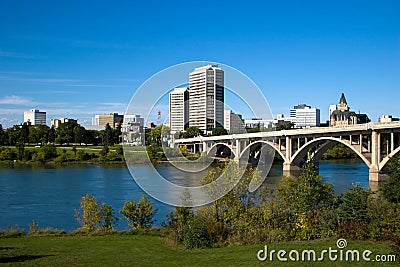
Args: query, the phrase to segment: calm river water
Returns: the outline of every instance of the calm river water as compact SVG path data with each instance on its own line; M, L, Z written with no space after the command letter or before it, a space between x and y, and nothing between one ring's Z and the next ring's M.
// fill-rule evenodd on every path
M13 226L28 229L28 225L34 220L41 226L70 231L80 226L74 218L75 209L79 208L80 198L86 194L92 194L100 201L112 206L120 219L116 227L120 230L129 228L126 222L118 213L126 200L133 199L137 200L143 192L132 179L127 167L109 167L94 165L80 165L61 168L0 168L0 230ZM342 193L354 183L358 183L367 188L368 184L368 167L359 160L336 160L334 161L320 161L320 174L327 183L333 183L336 195ZM157 226L166 220L166 216L175 208L151 199L158 211L155 217ZM188 179L180 174L172 167L165 165L158 168L160 173L169 177L171 181L181 185L183 179ZM266 181L273 185L280 182L282 173L280 165L274 165ZM138 171L145 172L147 167L143 165L137 165ZM192 175L189 179L201 179Z

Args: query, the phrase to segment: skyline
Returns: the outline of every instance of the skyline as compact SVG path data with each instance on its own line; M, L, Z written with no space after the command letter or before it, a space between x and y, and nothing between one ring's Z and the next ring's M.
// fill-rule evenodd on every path
M277 3L255 3L237 6L225 1L197 6L193 3L178 2L168 3L154 1L143 3L122 2L117 6L107 2L92 4L75 1L53 4L49 1L34 2L26 1L1 2L0 31L0 122L5 128L23 122L23 112L35 107L47 112L48 119L64 117L77 118L81 124L91 124L91 118L96 114L119 112L123 113L137 88L154 74L167 67L189 61L220 62L238 69L255 82L264 94L274 115L282 113L288 116L290 108L301 102L321 109L321 122L328 119L329 104L337 104L341 93L345 93L352 110L368 114L372 121L377 121L379 116L388 114L399 117L396 100L400 98L400 20L399 16L400 4L396 1L340 1L333 3L323 3L319 1L285 1Z

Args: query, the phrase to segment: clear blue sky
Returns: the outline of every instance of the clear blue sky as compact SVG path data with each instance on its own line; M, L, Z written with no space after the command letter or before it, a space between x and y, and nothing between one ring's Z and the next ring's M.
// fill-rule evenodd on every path
M291 107L299 103L306 103L321 109L322 119L327 119L328 105L337 103L341 92L345 93L350 107L356 111L366 112L375 122L382 113L399 116L400 82L400 1L241 1L76 1L33 1L5 0L0 2L0 123L6 127L23 121L23 111L35 107L48 112L48 118L65 117L78 118L82 124L88 124L95 113L124 112L135 90L151 75L169 66L188 61L203 60L220 62L238 69L246 74L261 88L270 104L273 113L288 114Z

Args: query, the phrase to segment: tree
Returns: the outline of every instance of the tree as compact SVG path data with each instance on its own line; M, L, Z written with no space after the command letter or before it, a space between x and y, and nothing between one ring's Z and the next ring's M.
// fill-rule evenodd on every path
M29 142L32 143L41 143L39 142L45 143L48 141L48 137L50 129L47 125L35 125L29 127Z
M4 144L6 140L5 141L6 134L4 130L3 131L3 127L1 123L0 125L0 146L3 145L4 145Z
M322 177L318 175L313 161L305 163L298 178L288 177L284 177L282 183L277 190L277 195L279 199L285 206L293 208L295 212L301 213L309 211L321 206L326 206L332 204L334 193L332 185L324 183Z
M57 151L55 146L50 144L46 144L40 149L43 154L44 154L45 160L47 160L52 159L57 157Z
M202 134L201 133L201 132L199 128L195 127L188 127L184 133L183 132L184 138L191 138L196 137Z
M114 129L113 134L113 143L115 144L119 144L120 142L120 138L122 134L122 127L121 123L118 123L117 127Z
M130 226L134 229L145 228L149 228L154 223L153 218L154 214L158 211L153 209L153 203L148 200L148 196L143 194L139 200L137 204L135 200L126 201L124 204L123 209L119 210L120 214L124 216L128 221Z
M19 125L14 125L14 126L8 129L7 128L8 142L7 140L8 145L12 145L10 146L16 145L20 138L21 132L21 126Z
M76 123L78 122L72 121L71 120L64 123L61 123L56 130L56 138L55 140L56 142L61 144L66 143L70 143L75 141L75 133L74 129L80 126Z
M55 142L56 134L55 127L53 126L49 129L48 136L48 142L53 143Z
M367 221L368 199L371 194L371 192L364 189L360 184L355 184L357 185L352 185L350 189L343 194L341 198L341 203L338 208L337 211L341 222L344 223L351 221L355 222L366 223Z
M102 135L103 139L103 145L106 146L113 146L114 144L113 132L109 124L107 123L104 130Z
M24 154L25 144L22 142L18 142L16 146L17 148L18 154L18 158L19 160L23 160Z
M20 136L19 137L19 141L25 144L25 143L29 143L29 127L27 123L25 122L24 122L21 128Z
M87 143L86 132L85 128L81 126L78 125L74 127L74 137L75 143Z
M76 215L75 216L82 226L81 229L86 232L90 232L102 230L112 230L113 226L116 221L112 207L105 204L104 203L100 206L97 199L92 195L88 194L81 198L80 205L80 210L76 211Z
M227 130L222 127L217 127L212 130L212 135L215 136L226 135L228 134Z
M391 159L390 160L388 164L390 174L388 179L380 184L380 190L385 198L389 201L393 203L400 203L400 156L396 156Z

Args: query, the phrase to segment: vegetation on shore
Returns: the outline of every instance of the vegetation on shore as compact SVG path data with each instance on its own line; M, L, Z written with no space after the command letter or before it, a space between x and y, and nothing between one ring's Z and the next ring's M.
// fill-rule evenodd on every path
M350 240L389 241L395 254L400 252L400 157L395 157L389 163L390 175L387 181L382 184L378 192L371 192L358 185L354 185L339 197L334 197L332 185L324 183L321 177L316 172L312 162L307 162L298 178L285 177L274 193L264 185L254 192L249 192L249 185L260 178L255 170L248 168L240 181L229 193L209 205L194 209L186 207L178 207L171 213L158 231L162 231L167 241L175 246L193 249L294 241L305 241L334 238L345 238ZM75 216L81 224L80 228L70 234L93 235L115 233L114 227L117 222L114 208L98 201L94 196L85 195ZM150 228L153 222L152 218L156 211L152 208L152 203L145 195L139 201L127 200L119 212L127 219L134 233ZM226 183L238 178L239 173L237 164L230 164L207 173L203 179L203 185L214 181L221 175L219 182ZM30 226L30 235L46 232L46 229L40 230L38 225L33 222ZM17 231L6 231L1 234L2 237L26 235ZM212 196L219 188L218 182L208 193ZM182 201L190 204L191 195L186 195Z
M188 250L181 246L175 245L168 241L167 234L160 229L153 229L144 231L84 236L75 234L55 235L31 235L18 238L0 238L0 263L5 266L11 265L26 266L150 266L294 266L335 266L353 266L358 263L352 261L348 262L342 261L329 261L326 256L324 262L299 262L295 263L281 262L276 259L272 262L260 262L257 258L257 252L264 247L264 244L236 246L208 249L196 249ZM289 251L294 250L313 249L319 252L330 247L336 248L336 238L306 242L297 241L268 244L269 249L284 250ZM388 242L355 241L348 240L348 248L361 250L373 250L374 254L386 255L392 253ZM394 262L362 262L362 266L393 266Z

